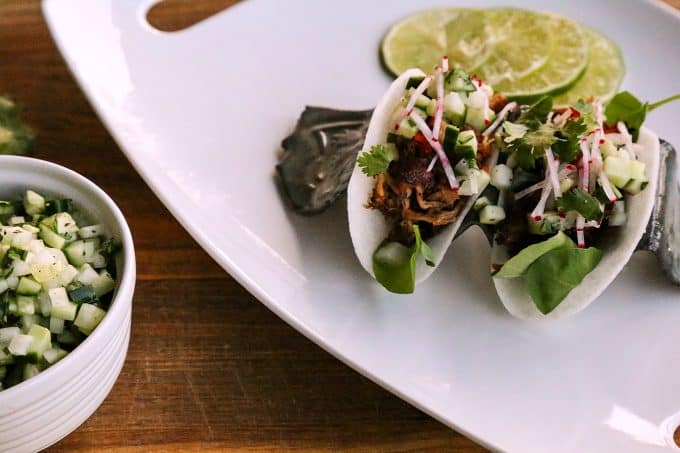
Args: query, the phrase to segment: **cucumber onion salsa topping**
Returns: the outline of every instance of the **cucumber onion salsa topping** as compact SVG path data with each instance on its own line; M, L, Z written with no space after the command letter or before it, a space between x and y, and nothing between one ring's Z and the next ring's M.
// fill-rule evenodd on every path
M398 293L412 293L415 285L415 269L418 256L422 254L428 266L435 266L433 252L425 242L442 228L456 221L468 199L479 194L491 179L485 163L495 151L493 133L518 106L475 77L471 77L460 69L448 69L448 59L444 57L441 65L436 66L432 75L409 79L404 95L392 114L392 125L385 142L375 146L358 157L358 164L366 175L376 179L366 207L380 211L391 226L390 233L373 254L373 269L377 280L390 291ZM497 207L489 206L481 209L480 216L483 222L494 223L501 221Z
M104 226L86 222L80 213L75 211L71 199L48 199L29 189L21 201L0 201L0 390L13 386L39 373L63 358L89 335L103 319L110 304L114 287L115 268L114 255L120 248L118 241L104 236Z
M495 244L506 248L511 258L503 264L491 263L496 278L512 278L525 277L526 288L538 310L545 314L554 310L600 261L603 253L597 246L610 229L624 225L627 219L625 196L633 196L644 190L648 182L644 163L638 160L639 145L635 143L647 112L679 96L652 104L643 104L627 91L615 96L605 108L599 99L582 100L573 106L553 108L551 97L544 97L531 106L523 106L516 121L505 121L496 134L495 141L502 146L498 164L492 171L506 175L501 185L490 182L500 190L498 205L507 212L507 218L497 226Z

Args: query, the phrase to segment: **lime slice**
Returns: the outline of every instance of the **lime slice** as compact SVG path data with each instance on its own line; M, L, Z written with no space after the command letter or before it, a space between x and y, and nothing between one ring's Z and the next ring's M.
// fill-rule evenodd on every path
M441 62L441 57L447 54L447 47L446 24L455 18L459 10L451 9L428 10L409 17L393 25L382 40L381 55L384 66L390 73L397 76L407 69L417 67L427 73L431 72L434 66Z
M467 68L470 72L475 73L487 83L494 86L506 80L511 81L518 79L542 67L546 62L551 51L551 36L553 32L550 28L551 24L548 16L542 14L529 11L511 8L488 9L485 13L488 22L487 45L490 49L486 57L475 65Z
M550 51L547 59L542 66L520 77L506 77L501 80L492 81L487 79L494 89L505 94L509 97L522 100L528 100L543 95L562 91L567 89L575 83L584 72L588 63L589 48L587 37L584 31L578 24L567 18L561 16L544 14L550 30ZM480 72L484 75L485 65Z
M555 105L565 105L574 104L580 99L592 96L601 98L605 102L612 98L617 91L625 73L625 67L621 52L617 45L601 34L593 30L585 28L590 50L589 63L582 78L578 80L574 86L564 93L554 98Z
M445 31L447 47L446 48L446 54L452 67L457 67L467 70L478 65L483 61L487 59L492 46L492 44L488 38L491 32L491 28L488 23L487 16L483 11L477 10L460 10L454 15L450 9L449 11L452 17L445 25Z

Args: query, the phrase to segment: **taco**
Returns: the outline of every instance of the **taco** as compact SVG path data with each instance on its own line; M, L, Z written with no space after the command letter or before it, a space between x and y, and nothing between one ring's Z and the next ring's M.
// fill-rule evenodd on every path
M550 98L544 98L531 106L522 108L520 116L513 122L505 122L496 139L504 145L495 171L509 174L509 184L501 190L497 204L507 218L498 224L492 248L492 271L494 284L502 303L512 315L525 319L556 319L571 315L585 308L612 282L628 261L644 233L654 205L660 160L659 139L654 133L638 125L633 129L604 110L602 103L596 100L554 110Z
M436 67L434 74L428 75L417 69L409 69L393 82L373 113L362 151L359 155L348 188L348 206L349 226L355 252L363 268L388 290L397 293L412 293L416 284L430 275L441 261L466 215L489 182L489 165L497 154L491 134L517 106L500 94L494 94L492 88L459 69L449 69L445 58L440 66ZM488 222L501 220L489 217Z

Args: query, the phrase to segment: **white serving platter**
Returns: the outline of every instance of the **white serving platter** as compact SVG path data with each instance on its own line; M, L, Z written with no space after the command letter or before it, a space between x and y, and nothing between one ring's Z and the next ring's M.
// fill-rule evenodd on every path
M552 325L519 322L504 311L488 274L489 248L479 231L470 231L457 241L438 271L411 296L388 295L370 279L354 257L342 201L320 217L304 218L291 213L281 200L273 174L281 139L291 131L305 104L358 110L373 107L391 81L378 64L378 42L390 24L411 12L435 6L506 6L510 1L408 0L374 1L248 0L183 31L168 34L153 29L144 19L153 0L45 0L43 9L56 43L93 106L136 169L180 222L220 265L280 317L348 365L443 422L490 448L515 451L658 451L672 448L672 431L680 420L680 291L663 278L652 254L638 253L606 292L582 314ZM680 16L659 3L629 0L551 2L516 0L511 5L563 13L605 33L621 45L628 70L623 86L644 99L655 100L680 91ZM680 144L680 104L671 104L650 115L647 125L672 143Z

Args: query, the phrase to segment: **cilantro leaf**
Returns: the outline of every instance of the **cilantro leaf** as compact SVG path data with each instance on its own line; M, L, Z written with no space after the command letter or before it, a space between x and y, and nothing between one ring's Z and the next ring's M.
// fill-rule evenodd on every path
M508 145L508 149L515 152L515 157L520 167L526 170L534 169L536 157L543 155L545 149L552 146L556 142L555 129L551 124L536 122L528 128L526 132L520 137L513 139Z
M553 153L563 162L571 162L576 158L580 149L579 141L581 135L586 131L587 127L584 120L580 119L578 120L568 120L562 128L556 133L557 141L553 144L552 149Z
M373 255L373 270L376 280L380 283L390 292L401 294L413 293L415 286L415 273L418 256L422 255L427 265L435 267L435 260L433 251L422 239L418 225L414 223L413 228L415 238L414 245L407 247L397 242L384 241L376 250Z
M587 220L599 220L603 214L597 199L579 187L576 187L562 194L562 197L556 199L555 202L558 207L566 211L576 211L580 214Z
M394 144L389 143L387 144L375 145L368 151L363 153L358 157L357 161L363 172L370 177L375 176L386 171L391 162L398 159L398 152Z
M526 275L526 289L539 311L544 314L549 314L566 298L570 291L581 283L587 274L591 272L600 262L602 255L602 251L593 247L585 249L570 247L563 247L554 249L542 255L529 266Z
M0 154L23 154L31 147L34 137L32 130L22 123L21 116L21 110L11 99L5 96L0 96Z

